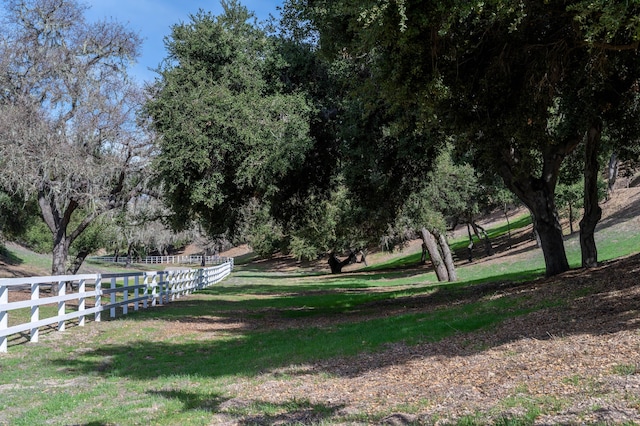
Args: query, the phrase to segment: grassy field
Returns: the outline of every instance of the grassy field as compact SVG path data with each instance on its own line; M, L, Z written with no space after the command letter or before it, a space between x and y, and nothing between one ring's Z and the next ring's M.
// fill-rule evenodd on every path
M382 405L377 409L338 409L335 404L300 393L278 401L256 393L249 399L241 388L262 389L270 379L300 387L302 381L330 382L336 373L326 371L311 375L299 373L318 363L333 362L346 365L366 359L370 362L396 345L415 347L466 335L471 343L475 333L490 331L507 321L567 305L569 300L584 298L592 291L588 286L561 299L554 292L533 297L524 288L506 293L501 282L517 283L540 278L545 270L539 250L527 250L501 261L480 262L459 268L460 283L437 283L433 273L409 265L416 262L415 253L369 270L337 276L301 271L273 272L250 263L242 266L220 285L162 307L132 314L116 320L90 323L84 328L69 326L67 332L42 331L39 344L17 344L17 338L10 342L8 354L0 354L0 424L13 425L112 425L309 424L376 424L397 411L414 415L435 405L428 397L400 405ZM518 407L508 419L481 410L450 420L458 424L532 424L537 417L563 409L562 398L544 400L526 396L522 389L500 405ZM611 227L597 234L602 261L640 252L637 235ZM640 360L614 364L618 374L635 377L640 369ZM575 236L567 241L569 260L574 267L579 261L579 249ZM403 424L424 424L412 417ZM578 375L571 380L583 383ZM640 397L635 405L640 411Z

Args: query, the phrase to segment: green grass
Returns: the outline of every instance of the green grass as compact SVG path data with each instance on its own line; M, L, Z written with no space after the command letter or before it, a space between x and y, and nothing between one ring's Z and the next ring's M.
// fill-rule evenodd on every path
M213 416L220 413L248 424L274 424L289 416L312 419L315 425L342 422L376 423L391 412L342 412L339 402L314 403L301 394L275 404L264 395L238 396L233 384L243 381L263 382L266 374L297 382L308 365L340 357L348 365L350 358L365 353L374 354L400 342L412 346L424 342L436 342L454 335L469 335L460 353L471 353L488 349L473 337L476 331L489 330L506 320L567 303L562 300L545 299L531 304L531 294L502 291L523 281L537 278L544 274L544 264L538 249L522 253L518 261L471 264L459 269L460 283L437 283L433 273L414 269L368 271L337 276L302 272L276 273L256 270L251 264L239 266L232 276L216 286L163 307L141 311L113 321L89 322L85 328L69 325L65 333L43 330L38 345L10 342L9 353L0 355L0 425L66 424L103 424L206 425L215 423ZM518 409L518 416L494 418L495 413L479 412L460 419L457 424L486 424L490 417L495 424L531 424L541 415L559 410L565 402L555 397L533 398L521 387L498 404L500 410ZM607 228L598 235L600 252L604 259L640 251L636 237ZM631 363L612 366L612 375L637 375L638 366ZM394 409L417 414L434 402L426 399ZM572 265L580 258L575 236L567 240L567 250ZM584 385L590 378L575 376L566 379ZM380 315L380 309L391 305L393 314ZM329 370L317 372L317 380L334 373ZM590 290L587 285L577 297L586 296ZM496 283L509 282L507 287L499 287ZM232 402L236 396L247 403ZM430 310L416 309L428 304Z
M507 318L525 314L531 308L521 309L522 297L509 297L446 305L448 300L463 300L471 287L464 283L443 285L432 283L406 286L406 277L370 279L354 283L352 277L309 276L246 272L240 271L219 286L159 309L140 312L116 321L89 324L85 329L70 326L63 339L53 332L43 333L40 344L10 346L10 353L2 358L0 382L13 384L2 392L0 424L70 424L94 422L98 424L169 424L198 425L211 423L211 415L233 396L226 387L239 378L253 379L268 371L338 357L350 357L365 352L374 353L397 341L409 344L437 341L454 334L469 333L496 325ZM275 419L283 412L310 411L318 419L334 417L338 408L297 399L274 405L258 398L251 405L224 411L229 416L259 416L263 419ZM219 321L234 323L240 310L251 317L289 321L290 327L271 329L240 326L203 339L201 331L187 329L179 335L165 335L177 321L203 323ZM406 296L433 298L443 302L442 308L424 313L402 313L386 317L375 317L376 303L392 302ZM350 320L320 327L299 325L296 318L313 316L330 318L335 315L351 315ZM370 420L377 418L375 413L364 417Z
M436 341L453 334L470 332L491 326L509 317L525 313L518 306L518 299L502 299L467 304L420 314L407 314L342 323L326 327L298 327L270 330L239 329L213 339L201 340L197 332L168 337L162 336L166 326L178 319L223 317L227 309L217 307L215 294L200 294L157 311L148 311L109 323L94 323L84 330L73 328L67 332L69 340L43 339L41 344L13 346L9 355L4 356L0 377L3 383L13 383L12 387L3 390L3 408L0 420L13 424L67 424L91 421L113 424L133 424L131 413L137 413L136 422L159 424L209 424L211 412L231 397L224 385L240 377L250 378L275 369L341 356L346 357L379 350L387 344L400 341L413 344L425 341ZM258 413L265 418L275 417L282 411L310 410L320 417L332 415L333 407L294 400L278 406L257 399L251 406L229 411L229 415ZM335 308L337 299L323 297L310 303L320 316L344 312L344 307ZM286 317L298 309L298 299L281 304L279 313ZM365 298L351 302L355 312L373 299ZM244 309L259 312L268 305L248 303ZM99 333L90 340L82 335L92 330ZM245 294L242 298L250 303L254 296ZM278 284L272 284L275 292L283 290ZM422 291L434 295L434 290L425 287ZM231 280L221 287L232 287L235 281Z
M410 253L405 256L395 258L388 261L366 267L363 271L377 271L389 269L405 268L409 266L415 266L420 262L422 253L419 250L418 252ZM507 223L486 230L491 240L507 235L509 231L513 232L531 224L531 215L522 215L514 219L510 219L510 225L505 224ZM455 239L449 242L450 247L453 252L465 250L469 242L468 237L464 236ZM480 243L476 235L471 236L476 245Z

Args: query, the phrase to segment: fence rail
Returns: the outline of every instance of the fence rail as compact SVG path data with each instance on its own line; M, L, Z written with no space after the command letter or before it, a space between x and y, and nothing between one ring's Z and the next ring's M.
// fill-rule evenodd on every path
M125 264L135 263L140 264L202 264L203 256L199 255L191 255L187 256L147 256L143 258L139 257L130 258L126 256L101 256L91 257L90 260L112 263ZM233 258L217 256L204 256L205 265L213 265L222 264L229 261Z
M101 313L108 310L111 318L115 317L119 308L125 316L130 309L137 310L168 303L176 299L219 282L233 271L233 259L229 258L226 262L207 268L133 273L93 274L0 279L0 352L8 352L8 337L29 331L30 342L38 342L40 328L57 323L57 331L64 331L66 321L77 320L79 326L84 326L87 315L94 315L94 321L101 321ZM30 290L30 299L26 300L9 302L9 289L16 290ZM30 309L29 321L24 321L17 314L14 323L10 326L9 312L19 309ZM57 314L41 319L41 308L45 305L57 306ZM57 295L48 293L43 297L41 290L57 286L59 290ZM78 301L73 307L67 304L71 301Z

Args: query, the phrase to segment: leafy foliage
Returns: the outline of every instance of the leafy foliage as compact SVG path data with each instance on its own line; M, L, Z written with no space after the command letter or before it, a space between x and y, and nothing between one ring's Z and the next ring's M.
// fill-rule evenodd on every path
M64 274L70 246L100 215L109 210L120 207L135 195L143 191L145 184L144 166L149 154L149 136L137 118L141 92L127 77L127 68L139 53L140 37L115 21L87 22L84 18L85 7L74 0L5 0L0 42L0 163L4 171L0 176L0 186L10 192L37 198L42 219L48 228L53 247L53 274Z
M587 131L616 129L630 141L637 134L631 120L626 120L623 111L635 103L637 78L640 62L635 52L638 46L638 5L634 2L567 1L551 2L493 0L480 2L448 1L423 2L406 0L394 2L384 0L347 2L290 0L287 5L293 15L313 23L318 30L320 47L332 58L349 57L361 67L365 87L379 102L368 102L365 117L369 118L382 104L391 119L386 128L391 135L431 136L433 147L444 137L450 137L459 151L473 158L476 169L500 173L507 186L532 210L541 238L549 275L568 269L554 203L554 194L563 160L582 142ZM400 141L387 138L387 152L403 146ZM428 151L422 146L423 159ZM373 158L385 158L374 153Z
M217 17L202 11L191 17L191 22L175 25L167 42L169 56L160 73L152 98L146 106L156 129L162 136L156 166L162 181L168 204L173 211L172 224L177 228L184 228L195 218L213 235L226 232L237 233L242 209L252 198L268 201L280 192L280 182L305 159L312 143L309 134L309 119L312 109L304 93L294 90L285 90L281 84L273 84L273 65L281 60L274 40L261 28L249 22L254 16L236 1L223 2L224 13Z

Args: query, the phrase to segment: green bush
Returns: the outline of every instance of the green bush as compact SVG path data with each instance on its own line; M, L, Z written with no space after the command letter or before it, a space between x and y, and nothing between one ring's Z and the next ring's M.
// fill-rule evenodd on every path
M38 253L52 253L53 249L53 244L51 232L43 221L33 219L24 232L18 238L19 241L28 248Z

